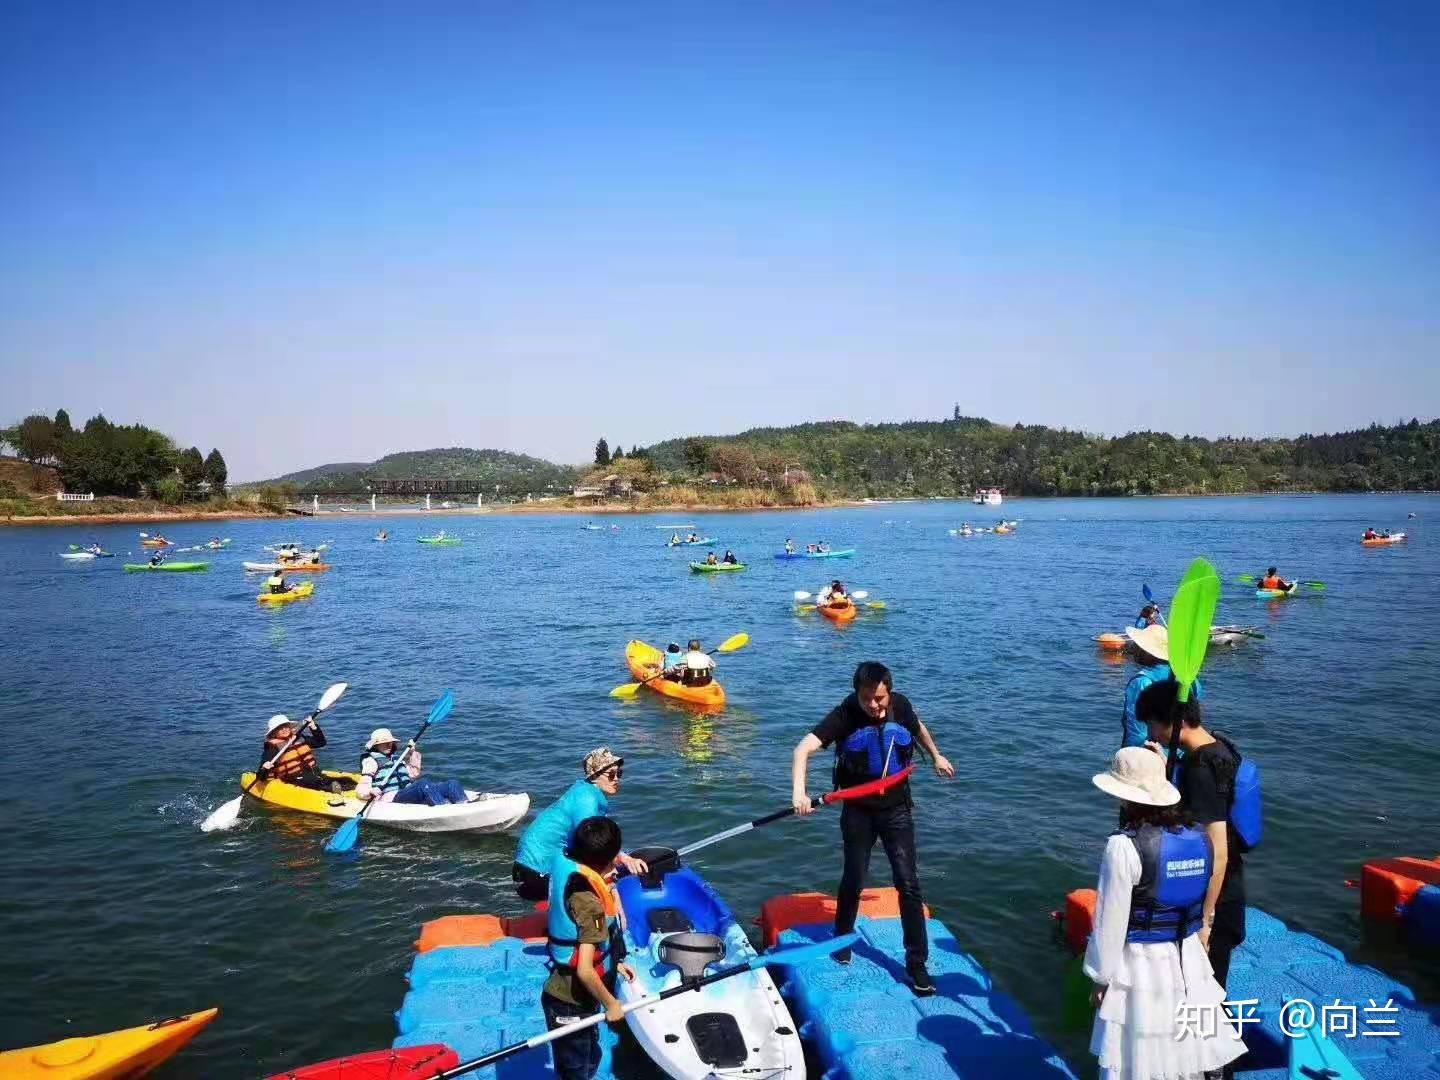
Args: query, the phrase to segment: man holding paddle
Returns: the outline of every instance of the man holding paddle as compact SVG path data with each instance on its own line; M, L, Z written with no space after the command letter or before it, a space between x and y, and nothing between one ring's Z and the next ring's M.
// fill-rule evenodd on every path
M796 745L792 760L792 804L795 814L805 816L815 809L805 787L809 758L817 751L833 744L837 750L833 780L837 789L880 779L907 768L917 743L932 760L938 776L953 778L956 770L939 751L931 735L905 696L892 692L892 674L881 662L860 663L853 678L853 692ZM876 796L845 802L840 816L845 866L837 894L835 932L837 936L852 932L872 851L877 838L883 843L899 898L908 974L917 997L935 993L927 968L928 942L916 856L911 794L907 780ZM838 962L849 963L849 949L836 953Z

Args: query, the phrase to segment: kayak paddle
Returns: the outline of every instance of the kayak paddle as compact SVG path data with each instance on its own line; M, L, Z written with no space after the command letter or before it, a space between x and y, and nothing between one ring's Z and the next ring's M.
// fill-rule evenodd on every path
M663 665L661 671L641 682L632 682L618 686L609 692L609 696L624 699L633 698L641 688L663 677L664 671ZM737 651L747 645L751 639L748 633L741 632L727 639L715 651L719 653L729 653Z
M816 796L811 799L812 809L834 803L881 795L908 778L914 769L913 763L899 773ZM737 836L795 814L794 806L790 806L783 809L712 835L677 850L677 856L683 857L723 840Z
M1323 590L1327 588L1326 583L1318 581L1302 580L1295 584L1317 590ZM1254 575L1246 574L1242 574L1235 579L1238 584L1253 585L1257 584L1257 579Z
M1169 629L1164 614L1159 605L1155 600L1154 595L1148 583L1142 583L1142 593L1147 603L1154 605L1161 624Z
M758 955L744 963L731 966L693 980L686 979L654 996L647 995L622 1005L623 1012L627 1014L683 993L699 990L722 980L767 966L798 966L833 954L843 949L853 948L860 936L854 932L815 943ZM604 1022L606 1013L602 1010L584 1018L544 1032L449 1069L434 1073L431 1080L449 1080L496 1063L525 1050L541 1046Z
M454 707L453 693L447 690L432 708L428 717L380 782L378 787L381 791L414 750L419 740L431 725L443 721ZM355 817L345 820L323 847L326 852L334 854L346 853L354 848L358 839L360 823L371 807L381 800L376 792Z
M1213 618L1221 589L1220 581L1213 566L1203 558L1197 558L1191 563L1174 594L1169 635L1169 664L1179 684L1178 701L1182 704L1189 701L1191 690L1206 657ZM1168 756L1167 778L1173 774L1178 761L1178 743L1182 724L1178 711L1174 716Z
M237 820L244 797L263 777L265 769L258 770L254 778L244 789L241 795L223 804L210 814L200 825L203 832L229 829ZM301 736L306 728L311 725L318 715L332 707L347 690L349 684L341 682L332 685L324 692L315 710L303 719L297 727L295 733L266 764L266 769L273 767L280 758Z

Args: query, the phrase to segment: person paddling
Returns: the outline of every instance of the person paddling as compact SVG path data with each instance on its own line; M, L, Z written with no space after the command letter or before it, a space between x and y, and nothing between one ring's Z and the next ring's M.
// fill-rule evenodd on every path
M719 565L715 552L712 551L707 554L706 565L711 566Z
M1270 590L1289 591L1292 587L1293 583L1286 581L1278 575L1277 567L1271 566L1261 578L1257 588L1264 590Z
M166 555L164 549L156 549L149 561L150 567L158 567L165 561Z
M844 585L840 580L836 579L828 586L821 590L817 598L817 605L823 607L833 606L842 607L851 602Z
M1133 627L1142 630L1159 622L1159 614L1158 607L1154 604L1146 604L1139 612Z
M795 554L796 550L793 540L790 538L786 538L784 545L784 553L791 555Z
M282 594L289 591L289 587L286 583L283 572L277 569L265 582L270 594Z
M1149 738L1144 724L1137 715L1137 703L1140 696L1149 686L1175 678L1168 662L1170 657L1168 631L1163 625L1149 625L1140 629L1129 627L1125 631L1133 646L1133 657L1142 669L1127 682L1122 719L1122 746L1143 746ZM1192 688L1192 696L1199 700L1203 695L1203 687L1197 678Z
M546 942L550 971L539 998L549 1031L566 1027L603 1008L608 1023L622 1023L625 1014L614 992L617 977L633 982L635 971L623 962L625 949L617 898L608 880L621 858L622 834L616 822L604 816L590 816L578 822L567 845L550 864ZM593 1026L550 1042L556 1080L592 1080L603 1058L597 1028Z
M723 563L727 565L738 565L738 560L733 551L728 548L723 558Z
M691 638L682 661L681 681L687 686L698 687L708 685L712 682L716 663L713 657L701 649L701 640Z
M1362 536L1362 540L1371 540L1379 538L1379 535L1373 527L1368 527Z
M512 880L521 899L534 903L546 900L549 894L551 865L568 844L576 826L584 819L606 815L610 800L618 794L623 774L624 759L607 747L600 747L587 754L582 765L583 777L576 780L556 802L537 815L521 836L512 868ZM618 857L621 865L633 873L645 873L648 869L647 863L622 853Z
M807 790L806 776L809 760L815 752L833 744L836 748L833 782L836 790L901 772L910 762L917 743L932 760L937 775L949 779L956 775L952 764L940 753L930 733L905 696L893 691L892 673L880 662L868 661L858 665L852 680L853 691L798 743L792 754L792 805L797 815L808 815L813 809ZM899 898L907 971L917 996L933 995L934 987L927 970L928 944L923 898L918 873L910 787L907 780L876 797L844 802L840 822L843 851L843 872L837 893L835 925L836 936L852 932L875 840L883 843ZM851 962L848 949L835 954L841 964Z
M394 768L397 757L398 743L389 728L374 729L367 743L361 763L361 780L357 788L357 797L366 800L377 798L381 801L402 804L420 804L432 806L469 802L469 797L463 787L455 780L439 782L422 777L422 761L419 749L411 749L401 768Z
M276 714L268 721L265 740L259 766L256 771L257 776L266 779L272 778L291 785L316 790L336 791L342 786L340 782L324 776L313 751L327 746L326 736L316 722L312 720L273 766L266 766L296 733L296 725L284 714Z

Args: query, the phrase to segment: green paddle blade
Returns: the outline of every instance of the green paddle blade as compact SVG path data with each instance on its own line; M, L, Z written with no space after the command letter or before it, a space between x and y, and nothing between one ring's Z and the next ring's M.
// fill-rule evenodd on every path
M1191 687L1198 676L1207 651L1211 626L1221 589L1221 583L1213 566L1203 558L1196 558L1189 567L1174 595L1169 622L1169 641L1170 665L1180 686L1179 701L1188 701Z

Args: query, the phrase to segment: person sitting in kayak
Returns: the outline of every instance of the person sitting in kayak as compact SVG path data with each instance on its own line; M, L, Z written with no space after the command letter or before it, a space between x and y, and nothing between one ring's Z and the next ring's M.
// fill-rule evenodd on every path
M738 560L732 550L727 549L723 559L724 564L729 565L738 565Z
M693 544L701 542L697 532L691 531L688 536L685 542Z
M677 643L672 642L667 646L662 669L663 677L669 680L677 682L681 680L684 663L684 652Z
M716 664L713 658L701 649L701 640L692 638L688 644L688 649L683 658L681 682L686 686L697 687L709 685L713 680L713 674Z
M706 560L706 565L711 566L719 565L716 554L712 551L708 553Z
M565 1028L603 1008L607 1022L622 1023L624 1011L614 992L617 977L632 982L636 973L623 961L625 948L618 902L608 879L621 855L622 835L617 823L601 815L580 820L567 846L552 862L546 933L549 974L539 998L549 1031ZM550 1042L556 1080L590 1080L596 1075L603 1057L597 1027L591 1026Z
M786 538L784 545L784 551L786 554L793 555L796 551L792 538Z
M421 804L431 806L467 802L469 797L462 786L455 780L439 782L422 777L421 755L418 749L411 749L402 767L396 769L398 743L389 729L381 727L373 731L367 743L361 764L362 778L357 788L357 797L368 800L373 798L402 804Z
M544 901L549 896L551 867L564 850L580 821L607 814L610 799L618 794L623 774L624 759L607 747L599 747L587 754L582 764L583 777L575 780L558 800L537 815L521 836L512 867L512 880L521 899L533 903ZM648 864L621 852L617 860L630 872L640 874L647 872Z
M822 553L830 553L831 547L828 542L822 541L817 546L817 552Z
M166 553L161 549L154 552L149 561L150 567L157 567L162 564L166 557Z
M819 593L817 600L818 605L824 607L832 606L839 607L844 606L850 602L845 587L841 581L837 579Z
M671 546L678 546L684 542L678 532L672 535L670 542Z
M325 747L328 742L319 725L312 718L291 744L292 737L296 735L296 726L285 714L276 714L269 721L259 766L256 771L257 776L279 780L285 783L314 790L335 791L346 784L323 775L313 751ZM273 766L267 764L280 755ZM288 742L290 747L281 752Z
M277 570L266 580L266 585L270 594L274 595L283 594L290 591L290 586L286 583L282 570Z
M1274 590L1287 591L1292 587L1292 583L1284 581L1278 574L1276 567L1270 566L1257 587L1264 590Z
M1158 607L1153 604L1146 604L1140 611L1134 624L1136 629L1143 629L1149 626L1155 625L1159 620L1159 614Z

